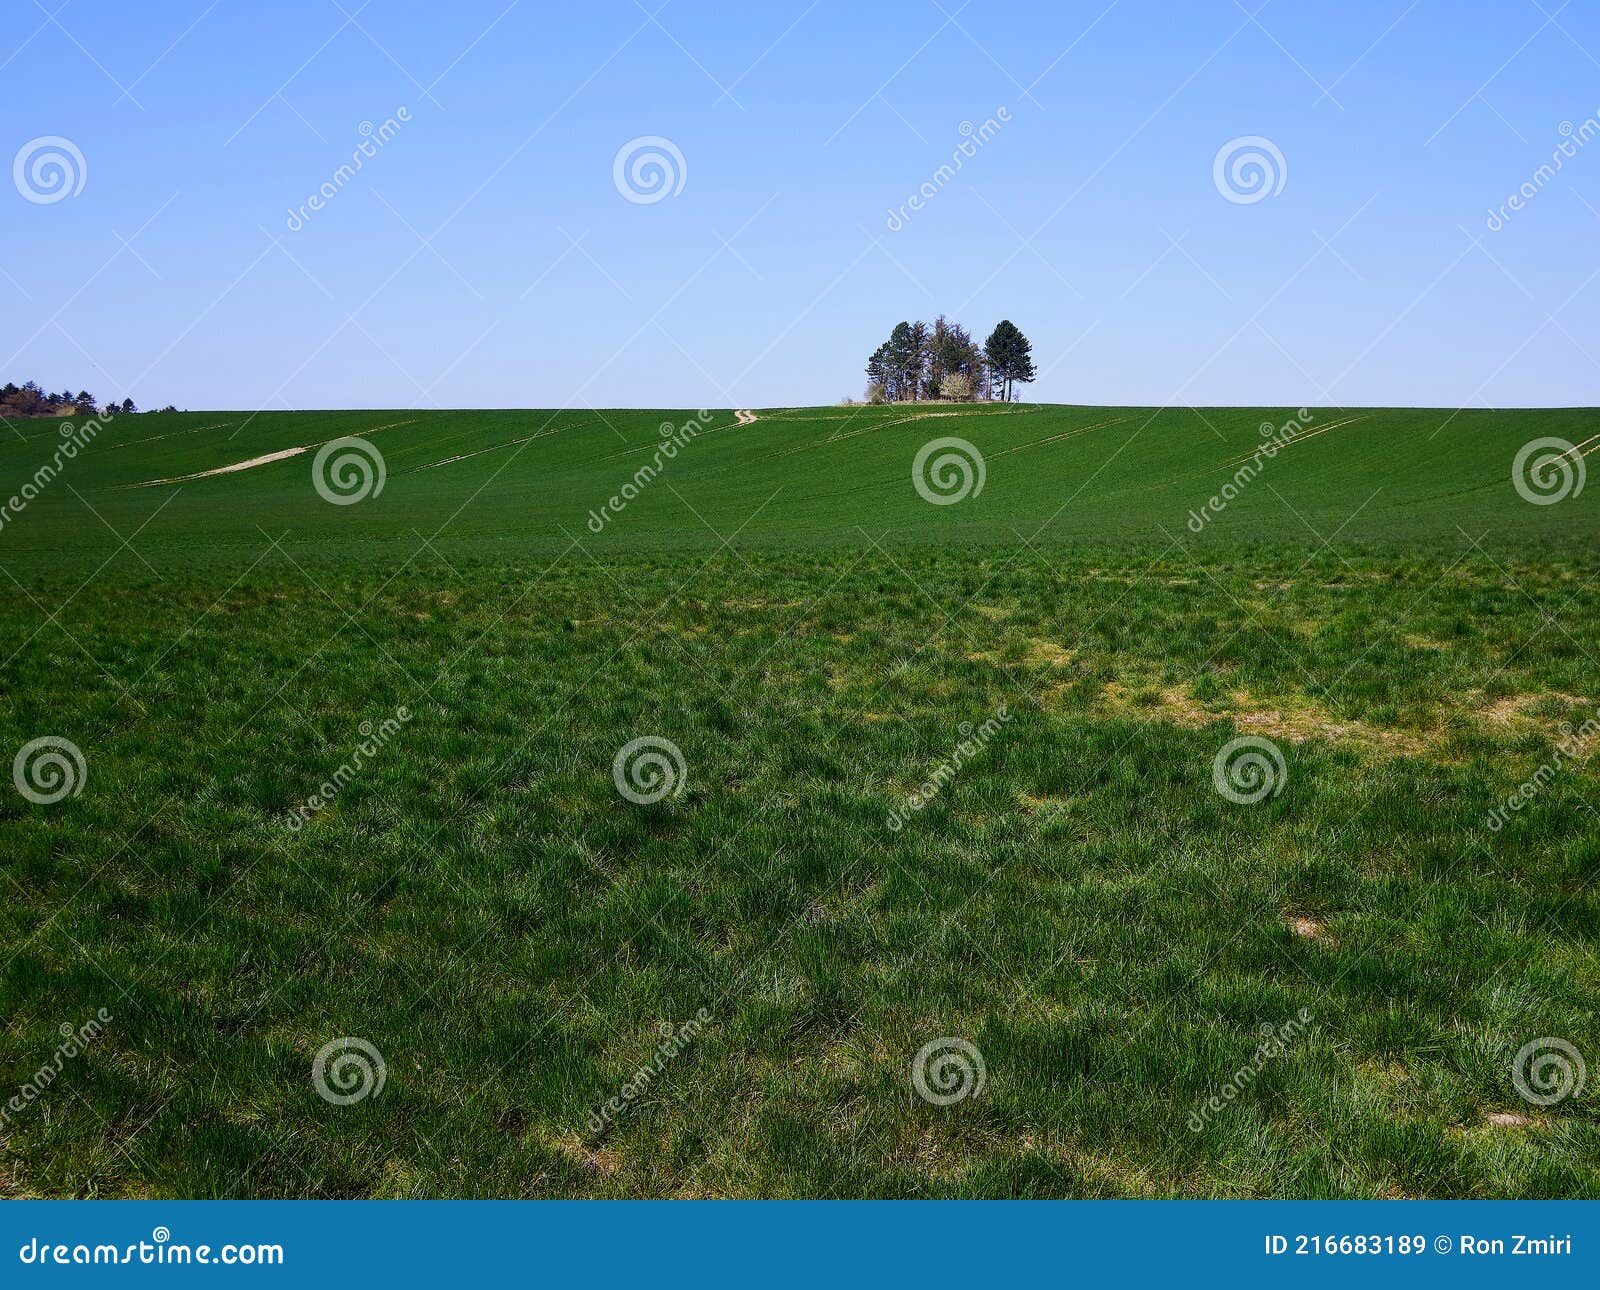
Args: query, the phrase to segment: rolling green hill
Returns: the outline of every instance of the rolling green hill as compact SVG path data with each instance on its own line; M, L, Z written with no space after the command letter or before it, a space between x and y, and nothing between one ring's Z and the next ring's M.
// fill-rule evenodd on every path
M1522 444L1549 435L1581 445L1600 430L1600 416L1589 410L1493 412L1308 409L1186 409L923 405L886 408L769 409L747 426L726 411L587 411L239 413L149 414L112 421L0 537L0 553L17 565L72 558L68 533L97 523L85 503L126 533L167 502L138 544L147 559L222 560L260 549L262 530L283 534L294 549L337 548L340 559L404 557L422 532L451 554L507 557L561 550L575 537L598 550L714 549L736 530L741 544L772 548L861 542L861 527L884 541L947 544L1030 542L1122 545L1187 541L1319 546L1337 530L1347 543L1420 547L1490 530L1503 541L1577 547L1593 541L1600 518L1594 492L1554 507L1529 506L1512 488L1512 464ZM382 492L359 505L328 506L311 487L315 448L343 436L364 436L381 454L387 475ZM945 435L967 439L985 459L984 488L956 505L929 506L912 487L911 465L924 442ZM62 437L56 422L22 422L0 444L0 495L13 492L55 451ZM1262 432L1295 421L1299 426L1225 509L1188 534L1184 526L1271 438ZM662 473L597 534L583 532L589 515L653 460ZM663 425L700 427L669 462L657 457ZM155 485L296 449L307 451L233 473Z
M729 412L347 412L130 415L93 434L35 420L0 437L0 830L0 1089L1 1196L1600 1196L1600 1100L1576 1090L1570 1053L1600 1063L1600 647L1596 496L1571 453L1513 475L1527 444L1554 436L1588 452L1600 413L930 406Z

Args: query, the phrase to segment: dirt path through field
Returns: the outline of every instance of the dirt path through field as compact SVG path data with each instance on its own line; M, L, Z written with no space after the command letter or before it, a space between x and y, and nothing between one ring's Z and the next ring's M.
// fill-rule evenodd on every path
M288 448L219 467L174 477L163 478L122 486L132 488L145 487L180 483L239 472L294 457L337 440L333 439L314 444ZM362 431L363 435L374 434L382 430L415 423L414 419L389 424ZM339 436L339 440L359 436Z

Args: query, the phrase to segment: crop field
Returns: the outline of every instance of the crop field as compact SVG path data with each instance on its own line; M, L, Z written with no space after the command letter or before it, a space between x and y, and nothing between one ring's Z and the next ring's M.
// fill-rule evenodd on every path
M0 440L0 890L0 1194L12 1196L1600 1197L1600 546L1600 487L1581 487L1596 412L926 405L747 410L213 412L14 422Z

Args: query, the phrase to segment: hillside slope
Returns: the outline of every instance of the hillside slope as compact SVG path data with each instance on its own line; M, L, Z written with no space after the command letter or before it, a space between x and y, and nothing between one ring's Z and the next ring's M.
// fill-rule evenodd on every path
M1428 545L1490 530L1499 541L1543 546L1590 543L1600 522L1592 491L1551 506L1529 505L1512 486L1512 465L1523 444L1552 435L1582 446L1600 429L1595 410L1488 411L1287 409L1149 409L1024 405L768 409L748 423L729 411L438 411L300 412L147 414L108 423L0 532L0 552L17 563L70 558L73 533L87 525L110 539L90 509L123 534L150 521L137 546L149 560L219 558L260 547L262 529L313 546L326 540L385 561L422 532L452 555L491 557L563 550L576 538L596 550L714 549L737 531L740 545L765 547L862 542L862 528L885 542L1167 543L1172 540L1319 546L1338 530L1343 542L1386 547ZM382 457L383 487L358 505L329 505L312 485L317 448L344 435L365 437ZM983 481L957 504L930 505L913 486L913 465L923 444L950 436L968 441L983 458ZM0 444L0 498L10 496L56 455L67 431L60 422L20 422ZM1239 494L1221 508L1207 505L1244 468ZM621 493L642 467L653 473L630 499Z

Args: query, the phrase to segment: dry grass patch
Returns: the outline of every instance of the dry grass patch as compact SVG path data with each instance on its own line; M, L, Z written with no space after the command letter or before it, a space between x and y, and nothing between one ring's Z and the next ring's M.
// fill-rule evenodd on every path
M1230 720L1240 730L1295 744L1319 740L1352 745L1390 756L1416 755L1429 747L1432 740L1418 733L1334 717L1323 705L1304 695L1290 694L1264 700L1241 688L1230 691L1225 700L1212 707L1199 700L1187 684L1135 690L1116 680L1103 685L1098 706L1109 715L1162 720L1191 730L1219 720Z
M1289 927L1296 935L1331 947L1337 945L1337 939L1330 934L1323 923L1310 917L1299 915L1289 915L1286 920Z
M592 1147L586 1145L574 1130L568 1129L557 1132L541 1128L536 1135L541 1143L576 1164L591 1172L614 1176L619 1173L624 1163L624 1156L616 1148L604 1145Z
M1495 728L1506 729L1526 724L1528 710L1537 700L1539 696L1521 694L1505 696L1475 710L1479 712L1484 723Z
M1041 639L1029 639L1025 660L1029 665L1039 667L1062 667L1070 663L1076 655L1076 650L1066 648L1052 641Z
M1164 720L1186 728L1195 729L1222 718L1227 714L1210 710L1194 697L1187 686L1180 685L1157 689L1152 686L1135 690L1120 681L1112 680L1104 684L1099 697L1100 707L1111 715Z

